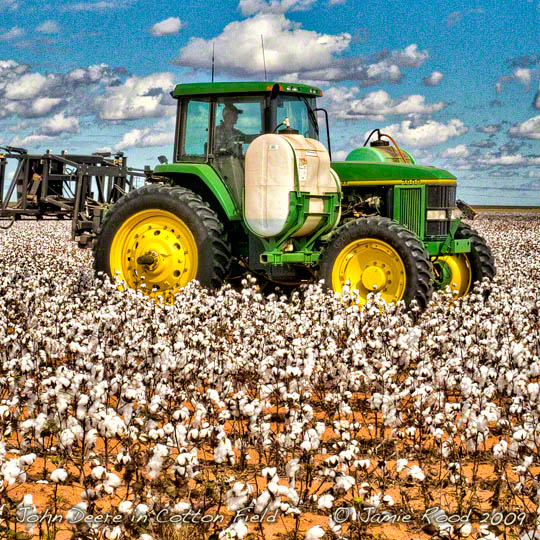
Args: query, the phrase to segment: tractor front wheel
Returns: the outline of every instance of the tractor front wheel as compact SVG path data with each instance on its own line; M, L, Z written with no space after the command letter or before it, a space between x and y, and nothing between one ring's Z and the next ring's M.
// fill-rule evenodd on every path
M404 300L407 306L416 299L421 309L425 309L432 292L432 281L431 268L428 256L422 244L414 234L399 224L387 218L379 217L368 217L349 222L335 230L332 234L325 250L322 255L319 274L327 286L340 293L346 283L350 282L350 289L358 291L359 303L364 305L370 292L379 293L387 303Z
M185 188L160 185L148 185L124 195L105 215L94 249L95 269L123 282L129 288L142 290L147 296L169 298L195 278L206 287L218 287L226 276L230 265L230 249L226 239L223 226L215 212L195 193Z
M475 283L480 282L485 277L492 280L496 273L495 262L490 249L483 237L475 230L465 223L461 223L455 234L455 239L471 239L471 252L447 255L435 258L433 262L437 274L436 285L443 290L448 284L456 297L462 297L469 293Z

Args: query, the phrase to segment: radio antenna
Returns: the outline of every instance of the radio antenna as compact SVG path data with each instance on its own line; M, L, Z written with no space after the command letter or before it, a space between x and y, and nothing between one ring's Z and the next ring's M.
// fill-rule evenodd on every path
M214 81L214 69L215 51L215 45L213 40L212 45L213 45L212 50L212 63L211 78L212 84Z
M261 33L261 41L262 47L263 61L265 77L265 81L269 80L267 78L266 64L265 59L265 52L264 45L263 36Z

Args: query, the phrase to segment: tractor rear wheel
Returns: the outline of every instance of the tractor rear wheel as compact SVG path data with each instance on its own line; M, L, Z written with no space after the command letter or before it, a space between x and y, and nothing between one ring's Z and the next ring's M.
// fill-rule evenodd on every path
M341 293L346 282L350 282L350 289L358 291L360 305L364 304L370 292L379 293L387 303L404 300L407 306L415 299L421 309L425 309L432 293L432 280L431 267L427 253L418 238L410 231L392 220L382 217L371 217L354 220L334 230L322 255L319 274L329 288Z
M440 277L435 281L439 288L445 288L448 284L457 297L462 297L469 293L475 283L480 282L485 277L491 280L496 274L495 262L489 247L481 236L467 224L461 223L455 234L455 239L471 239L471 249L470 253L447 255L436 258L433 263Z
M198 195L188 189L154 184L132 191L120 199L106 214L100 229L94 249L95 269L125 283L128 288L141 289L147 296L169 298L195 278L206 287L219 287L228 273L231 258L224 228L217 215Z

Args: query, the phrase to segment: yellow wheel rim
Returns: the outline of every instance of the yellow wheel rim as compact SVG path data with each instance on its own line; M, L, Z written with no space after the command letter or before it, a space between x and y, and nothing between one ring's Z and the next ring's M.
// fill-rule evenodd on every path
M457 254L438 257L437 262L440 261L448 266L451 276L449 285L455 296L460 297L465 296L470 290L472 278L472 272L470 263L467 254L459 253Z
M167 211L156 209L148 209L133 215L123 223L115 235L110 250L110 267L112 277L124 281L128 288L143 290L146 295L154 297L170 297L196 277L198 265L198 250L194 237L187 225L178 217Z
M355 241L346 246L337 257L332 270L332 287L334 291L341 293L344 285L349 280L351 290L357 290L359 295L359 303L364 304L367 300L367 296L370 292L381 293L382 298L388 303L398 301L403 298L406 285L406 271L402 259L393 247L383 241L372 238L364 238Z

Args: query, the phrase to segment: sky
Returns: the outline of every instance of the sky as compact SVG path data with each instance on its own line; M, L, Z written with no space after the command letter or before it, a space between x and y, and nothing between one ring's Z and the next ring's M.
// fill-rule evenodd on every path
M329 109L333 159L344 159L351 150L362 145L367 133L377 127L389 134L420 163L445 168L458 177L458 197L473 204L540 205L540 0L461 2L370 0L216 0L175 2L162 0L52 0L48 1L0 0L0 145L22 146L33 152L68 152L123 151L132 167L156 166L159 154L172 158L175 104L169 93L176 83L210 81L212 44L215 48L216 80L265 80L260 35L264 38L267 79L312 84L324 90L319 105Z

